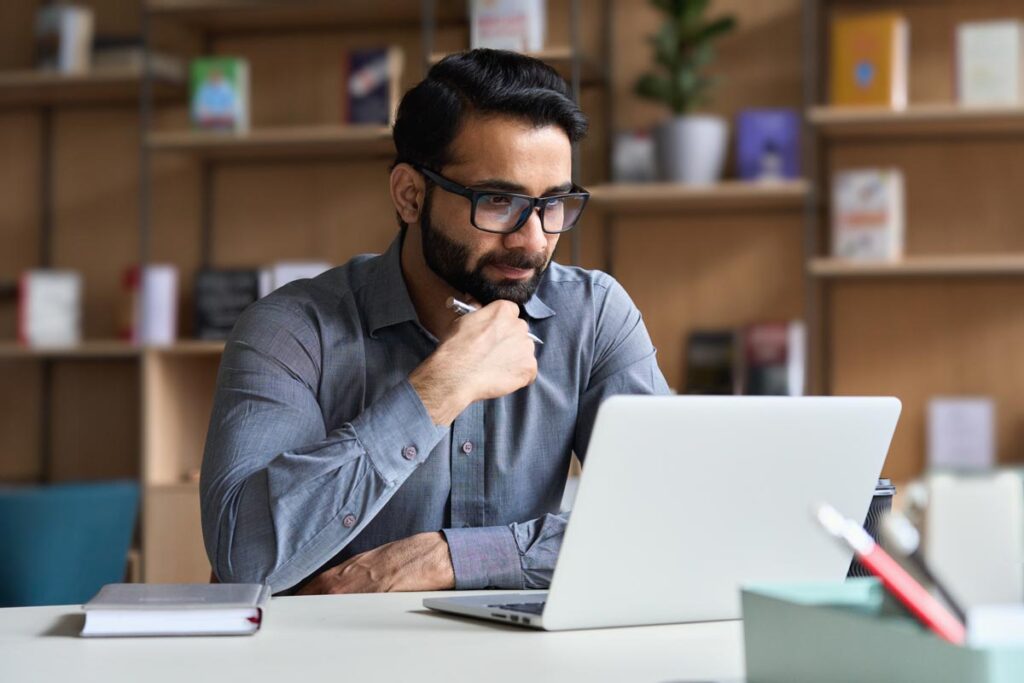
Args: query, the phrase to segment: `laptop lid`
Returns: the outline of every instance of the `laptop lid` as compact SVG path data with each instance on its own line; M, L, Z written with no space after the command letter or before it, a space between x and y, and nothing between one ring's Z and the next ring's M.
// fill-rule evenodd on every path
M854 519L864 519L902 407L897 398L621 396L608 399L599 410L579 487L544 611L544 628L559 629L731 619L740 617L739 586L752 581L843 580L851 555L815 526L810 510L824 500Z

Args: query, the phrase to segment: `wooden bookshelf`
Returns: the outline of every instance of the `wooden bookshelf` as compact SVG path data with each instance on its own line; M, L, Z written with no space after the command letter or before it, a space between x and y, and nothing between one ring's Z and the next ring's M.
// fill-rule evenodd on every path
M341 0L146 0L145 7L151 17L175 21L188 27L210 32L276 31L283 29L311 29L354 28L363 29L402 26L418 27L421 20L422 0L376 0L370 3ZM447 22L465 20L465 3L452 0L441 0L436 3L439 21Z
M218 356L223 353L225 344L223 341L203 340L180 340L171 345L161 346L151 346L146 349L158 353L186 356Z
M372 125L360 126L325 125L321 126L287 126L257 129L244 133L232 133L200 131L167 131L150 133L146 140L150 151L185 153L208 159L252 159L287 158L385 158L395 154L389 127Z
M543 61L554 68L567 80L571 79L571 74L573 57L571 48L567 46L557 46L538 51L524 53L526 55ZM581 83L587 86L603 82L603 75L597 62L592 58L582 55L580 59L581 75ZM430 64L434 65L450 53L438 52L430 55Z
M50 347L29 347L16 342L0 342L0 359L8 360L33 359L126 359L137 358L140 354L140 347L129 343L115 340L86 341L74 346Z
M710 210L800 209L804 204L809 192L809 183L805 180L790 180L786 181L758 183L738 181L726 181L706 186L692 186L670 183L612 183L599 185L588 188L591 194L590 207L611 212L652 212Z
M68 74L39 70L20 70L0 71L0 107L70 104L138 103L143 80L142 69L125 68L121 69L99 69L79 74ZM163 99L184 96L183 84L161 77L154 79L154 96Z
M862 108L824 106L811 108L808 113L808 121L826 136L839 137L895 137L936 136L980 134L1024 133L1024 107L965 107L954 104L917 104L901 110L868 107Z
M818 277L827 278L950 277L997 276L1015 276L1024 275L1024 255L953 255L949 256L915 256L892 262L869 263L829 258L814 258L810 264L810 273Z

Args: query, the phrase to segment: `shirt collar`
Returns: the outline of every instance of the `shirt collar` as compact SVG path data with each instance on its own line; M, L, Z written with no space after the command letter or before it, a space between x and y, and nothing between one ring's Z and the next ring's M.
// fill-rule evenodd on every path
M370 335L375 337L377 331L386 327L409 321L418 321L418 316L409 296L401 267L402 236L399 234L384 253L373 260L370 274L367 281L369 288L366 307ZM521 307L527 316L536 320L547 318L555 315L555 311L546 305L536 293Z

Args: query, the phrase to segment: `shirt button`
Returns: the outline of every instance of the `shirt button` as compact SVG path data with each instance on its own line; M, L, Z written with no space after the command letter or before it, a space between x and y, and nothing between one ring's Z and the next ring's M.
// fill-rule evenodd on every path
M412 460L417 457L418 452L416 446L408 446L403 449L402 453L404 458L408 460Z
M468 454L472 453L474 447L473 442L467 441L462 444L461 449L464 454Z
M344 516L342 522L344 527L351 528L355 526L357 521L355 516L351 514Z

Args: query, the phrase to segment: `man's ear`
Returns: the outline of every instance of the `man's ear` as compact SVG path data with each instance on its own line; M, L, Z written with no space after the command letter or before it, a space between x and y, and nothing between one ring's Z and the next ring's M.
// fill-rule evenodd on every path
M390 194L397 213L402 220L408 224L419 223L425 196L425 184L423 176L411 166L405 163L400 163L393 168L390 175Z

